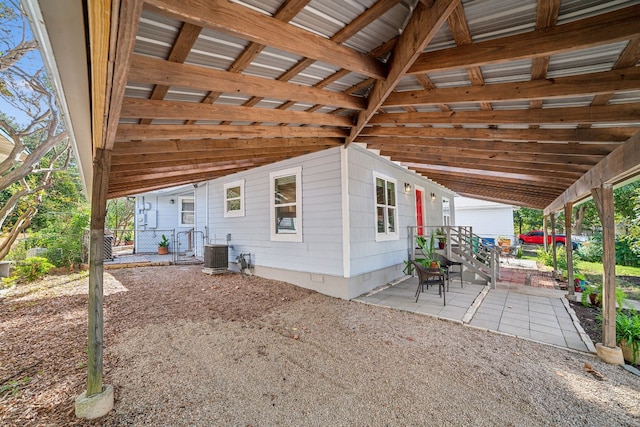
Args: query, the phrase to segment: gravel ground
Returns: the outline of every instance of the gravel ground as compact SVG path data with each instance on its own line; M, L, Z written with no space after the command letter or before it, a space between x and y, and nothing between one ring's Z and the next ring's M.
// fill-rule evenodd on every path
M48 371L34 372L33 379L14 395L0 395L0 425L207 426L342 426L640 426L640 378L616 366L606 365L594 357L487 332L423 316L330 298L280 282L231 274L215 276L203 275L197 265L114 270L110 273L119 281L108 281L105 302L105 382L116 387L116 408L100 421L88 422L72 418L73 399L82 389L86 368L77 366L84 353L76 340L86 341L86 317L69 315L86 307L85 282L47 288L46 298L38 291L8 294L0 303L0 341L6 343L0 350L0 377L42 358L45 350L37 346L23 358L12 357L9 364L2 362L31 335L34 328L54 341L59 334L66 342L49 347L47 355L70 380L61 384L59 372L55 385L60 401L49 406L43 403L51 388L39 389L39 384L51 384ZM57 311L44 308L64 300L66 330L77 329L77 333L58 334L55 325Z

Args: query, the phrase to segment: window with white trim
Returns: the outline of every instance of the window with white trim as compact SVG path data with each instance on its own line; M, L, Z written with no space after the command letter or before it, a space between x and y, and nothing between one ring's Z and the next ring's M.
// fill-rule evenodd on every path
M186 227L195 225L195 202L193 197L179 197L179 226Z
M442 197L442 202L443 224L443 225L447 226L451 225L451 219L450 200L447 198Z
M224 184L224 194L225 204L224 217L239 217L244 216L245 212L244 203L244 180L240 180Z
M281 171L270 173L270 202L271 240L276 241L281 241L302 242L302 208L301 167L297 167Z
M397 209L397 199L396 195L397 181L391 178L375 173L374 172L375 190L375 194L376 236L376 241L391 240L398 239L397 220L398 216Z

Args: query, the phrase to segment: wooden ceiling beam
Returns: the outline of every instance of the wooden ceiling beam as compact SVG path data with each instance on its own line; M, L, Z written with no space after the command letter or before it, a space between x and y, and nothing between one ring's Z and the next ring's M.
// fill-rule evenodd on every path
M486 175L479 177L478 174L443 171L436 171L425 168L415 170L418 172L423 173L431 179L437 181L441 178L456 180L462 182L484 183L493 184L504 186L517 186L517 188L524 188L528 187L532 188L534 192L546 193L547 190L561 191L566 187L553 180L530 180L501 177Z
M493 151L469 148L447 147L430 147L426 146L400 147L395 144L369 143L368 148L379 150L386 153L410 152L414 156L423 156L428 159L431 156L441 156L450 157L457 160L462 159L473 159L481 162L485 160L499 160L511 162L532 162L544 164L571 165L579 165L592 166L598 163L605 156L585 155L564 155L541 153L523 153L516 151Z
M231 3L226 0L192 0L188 2L176 2L172 0L146 0L150 9L177 19L260 44L273 47L284 51L294 53L298 55L338 66L366 76L381 79L386 77L386 68L380 61L297 27L265 15L243 6Z
M461 46L424 53L415 61L408 71L408 74L418 74L499 63L552 55L573 50L584 49L631 39L640 36L640 6L636 5L588 18L542 30L538 30Z
M566 203L573 203L591 195L591 190L599 187L603 184L616 184L629 177L640 174L640 132L638 132L604 159L568 188L551 203L545 209L545 214L553 213L563 208Z
M601 106L517 110L471 111L398 113L377 114L370 119L370 124L468 124L548 124L607 123L628 122L640 124L640 103L630 103Z
M572 76L512 83L489 84L481 86L460 87L398 92L392 93L382 105L386 107L393 107L447 104L478 102L519 101L524 100L548 99L573 96L606 94L610 92L640 90L640 67L631 67L617 70Z
M255 138L259 137L270 138L330 138L334 137L343 138L349 134L346 130L342 128L320 127L261 126L207 125L150 125L120 124L116 136L116 141L137 140L180 139L198 139L219 137L224 138Z
M125 98L122 103L121 117L126 118L178 119L207 120L252 121L322 125L350 127L352 123L350 117L316 113L310 113L295 111L222 105L211 105L188 102L151 100L132 98Z
M375 148L375 144L382 144L387 147L395 146L399 149L406 149L411 150L416 147L473 149L490 151L566 155L587 155L606 156L620 144L593 144L571 143L541 143L529 141L506 141L451 139L432 138L396 137L360 137L355 141L360 143L373 144L371 148Z
M584 173L567 170L563 168L559 169L549 165L505 164L505 162L476 163L464 161L446 162L437 160L419 161L415 160L409 161L401 160L401 162L405 167L414 168L430 168L440 170L444 167L447 170L465 170L473 172L481 172L491 175L502 176L506 174L510 176L519 177L530 178L534 179L539 176L544 177L552 176L562 180L568 184L578 179Z
M211 150L180 152L156 153L142 153L123 155L113 155L113 165L116 166L128 164L134 166L140 170L144 169L153 168L153 163L169 163L173 161L175 164L198 160L218 160L223 161L249 159L254 156L267 156L271 154L280 155L289 155L293 157L308 153L322 150L328 148L316 145L304 146L294 147L270 148L257 149L259 148L243 149L228 148Z
M362 130L359 139L363 136L381 136L435 138L449 138L485 140L522 141L557 142L624 142L640 128L626 127L579 129L500 129L478 128L457 128L393 127L371 126Z
M178 34L167 59L167 61L179 63L183 63L186 59L201 31L202 27L196 26L189 23L183 23ZM171 86L156 83L151 94L150 99L163 100L169 89ZM148 119L144 119L139 122L142 124L149 124L152 120ZM132 63L132 69L136 69ZM134 55L134 62L135 60L135 53Z
M366 110L358 112L356 124L351 130L350 136L345 141L347 146L355 139L370 119L378 110L387 97L394 89L406 72L440 28L459 3L460 0L436 0L431 8L421 3L417 4L397 43L392 56L388 74L385 79L376 81L368 98L368 104Z
M448 167L460 167L472 169L490 170L510 172L515 173L525 173L530 170L552 173L561 172L565 172L570 174L583 174L589 170L590 166L580 165L573 165L567 164L563 165L532 162L507 162L500 160L496 160L470 161L464 158L458 159L445 156L435 155L427 157L421 156L417 156L409 152L384 150L383 154L391 156L393 161L397 161L409 163L416 163L436 165ZM571 177L572 175L566 176Z
M151 83L163 86L176 86L194 89L236 94L250 94L265 98L270 98L284 100L292 100L358 110L364 109L365 104L364 99L339 92L335 92L311 87L264 78L217 70L209 68L172 62L150 57L134 54L129 75L129 82Z
M114 154L124 156L132 154L181 152L210 150L219 149L234 149L239 150L255 148L293 148L301 146L316 146L327 147L338 146L342 144L341 138L252 138L250 139L210 139L188 140L155 140L128 142L117 142L114 147Z

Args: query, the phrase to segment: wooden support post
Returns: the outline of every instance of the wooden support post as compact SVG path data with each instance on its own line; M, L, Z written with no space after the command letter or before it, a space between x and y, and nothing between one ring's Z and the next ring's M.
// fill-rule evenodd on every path
M551 241L553 260L553 268L554 274L556 274L558 269L557 262L557 254L555 242L556 238L555 229L555 213L552 213L550 217L551 227ZM547 241L546 237L545 239L545 243Z
M603 278L602 315L603 321L602 342L604 346L612 348L616 346L616 326L615 321L616 317L615 306L616 302L615 295L615 231L614 210L613 189L610 184L603 184L598 188L592 189L592 194L601 222L603 233L602 241L603 247Z
M89 264L88 339L87 390L86 396L91 396L102 392L103 340L103 269L104 247L104 234L109 170L111 162L111 150L96 149L93 167L93 181L91 207L90 244Z
M548 241L547 243L548 237L548 224L547 217L545 214L543 217L543 245L545 252L548 251Z
M572 223L572 216L573 202L567 202L564 207L565 221L565 234L566 238L565 243L565 247L567 263L568 295L575 295L574 285L573 264L573 257L572 259L573 252L571 227Z

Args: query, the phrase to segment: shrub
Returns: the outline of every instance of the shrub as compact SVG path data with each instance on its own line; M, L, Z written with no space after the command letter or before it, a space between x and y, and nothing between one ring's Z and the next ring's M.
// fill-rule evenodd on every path
M31 257L18 264L13 271L13 275L22 280L28 282L34 281L46 275L55 266L48 261L47 258L41 257Z
M616 255L616 264L618 265L635 267L640 266L640 254L635 252L634 241L626 236L616 237L615 245ZM602 234L598 233L593 236L587 241L581 244L578 251L581 259L591 262L602 262L603 251L602 244Z
M626 345L632 349L632 362L633 364L637 363L636 356L640 347L640 317L637 312L630 314L619 311L616 315L616 341L619 345L621 341L625 341Z

